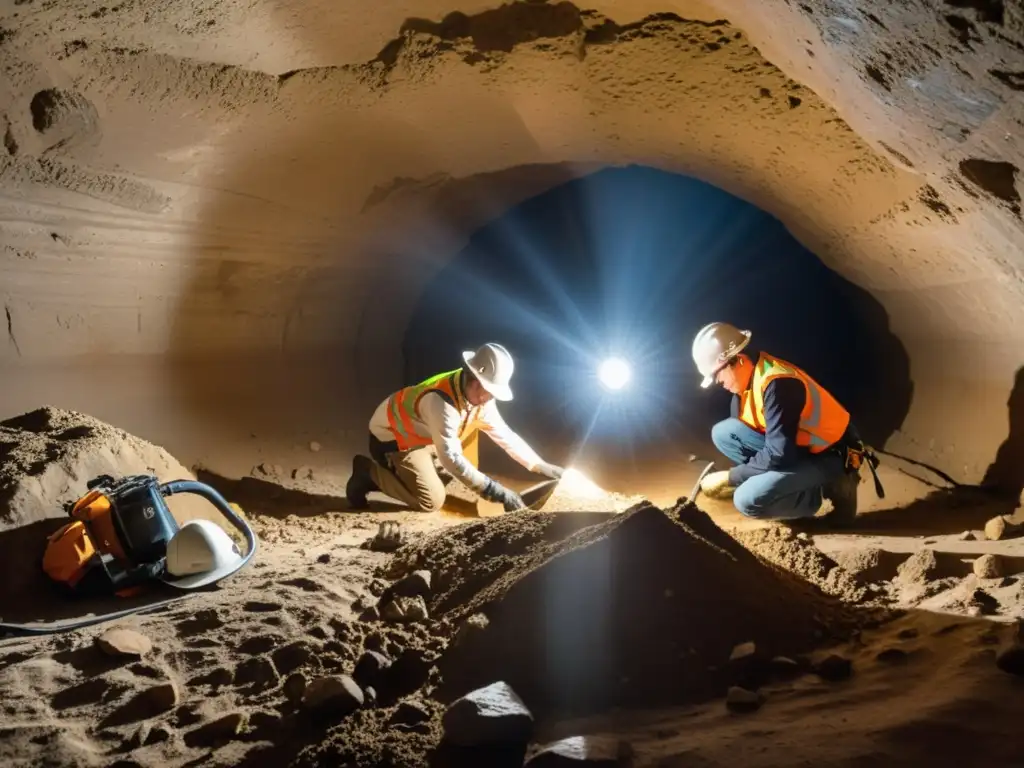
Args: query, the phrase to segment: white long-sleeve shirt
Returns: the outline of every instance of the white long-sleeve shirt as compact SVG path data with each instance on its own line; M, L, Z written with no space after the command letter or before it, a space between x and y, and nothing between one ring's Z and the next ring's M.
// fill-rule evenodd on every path
M417 432L431 435L434 444L427 447L435 452L442 466L455 478L478 493L484 489L489 479L464 457L459 432L464 421L478 419L479 427L516 462L532 472L543 462L540 456L516 433L507 425L498 410L496 401L491 400L482 406L472 406L466 418L452 405L436 392L428 392L419 401L413 420ZM381 442L394 441L394 436L390 430L387 412L390 398L385 398L374 412L369 425L370 432Z

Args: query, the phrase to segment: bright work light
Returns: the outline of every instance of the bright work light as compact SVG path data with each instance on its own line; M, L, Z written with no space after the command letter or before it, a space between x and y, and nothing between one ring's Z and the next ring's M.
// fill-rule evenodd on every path
M610 358L601 363L598 372L598 376L603 386L610 390L618 390L623 388L629 381L631 377L631 371L627 362L619 358Z

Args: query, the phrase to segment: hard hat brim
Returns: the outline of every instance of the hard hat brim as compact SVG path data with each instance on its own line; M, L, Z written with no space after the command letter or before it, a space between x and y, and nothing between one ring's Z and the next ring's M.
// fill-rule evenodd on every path
M476 367L472 365L471 360L475 355L475 351L463 351L462 356L466 365L473 373L487 392L488 392L496 399L500 401L510 401L514 398L511 388L507 385L499 386L489 381L479 373Z
M214 570L178 577L167 575L160 579L169 585L181 589L195 589L212 584L229 576L241 568L244 559L240 557L235 561L224 565Z

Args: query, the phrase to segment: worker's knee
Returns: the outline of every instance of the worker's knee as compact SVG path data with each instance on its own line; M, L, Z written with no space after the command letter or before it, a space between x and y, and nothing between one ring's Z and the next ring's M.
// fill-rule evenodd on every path
M714 424L711 430L711 438L716 448L724 454L731 457L743 445L737 432L742 429L749 429L737 418L728 418Z
M418 505L420 511L430 513L440 511L444 504L446 499L446 495L445 486L437 476L431 481L421 482L419 487L415 495Z
M813 516L820 503L820 493L816 504L813 489L797 493L785 493L774 485L767 476L763 475L747 480L734 490L733 504L739 512L749 518L765 520L786 520Z

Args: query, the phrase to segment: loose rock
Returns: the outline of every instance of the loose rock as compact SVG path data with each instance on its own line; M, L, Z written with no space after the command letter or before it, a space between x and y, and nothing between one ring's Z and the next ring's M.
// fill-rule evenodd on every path
M959 537L960 540L965 541L972 541L976 540L976 536L973 532L968 530L963 532Z
M789 680L798 677L803 671L800 664L789 657L778 656L771 659L769 666L771 671L775 677L784 680Z
M505 682L497 682L483 688L473 691L452 703L442 718L445 740L455 745L468 747L504 743L526 743L533 731L533 716L518 696Z
M1024 523L1015 521L1011 516L1002 515L990 519L986 522L984 530L986 538L990 540L999 540L1018 537L1024 534Z
M98 636L95 641L97 646L104 652L112 656L143 656L152 650L152 642L148 637L134 630L121 628L113 628Z
M974 574L979 578L986 579L998 578L1004 575L1003 561L998 555L990 554L985 554L974 560L973 567Z
M385 655L368 649L360 658L353 671L353 678L361 687L370 686L377 682L382 672L388 669L393 661Z
M823 679L831 682L835 682L847 679L852 675L852 660L833 654L832 654L813 665L813 672Z
M629 744L613 737L588 735L564 738L557 741L541 745L535 745L529 750L524 764L525 768L570 768L586 766L596 768L617 768L628 765L632 751Z
M380 612L381 618L387 621L399 623L409 623L423 621L428 618L428 609L422 596L415 597L397 597L383 607Z
M322 677L314 680L306 687L302 697L303 708L320 712L327 712L342 717L354 711L363 705L364 701L363 692L351 677L343 675L341 676Z
M430 571L424 570L417 570L400 580L391 588L394 595L406 597L428 596L430 594L431 582L431 575Z
M319 442L315 441L311 441L309 444L310 451L315 452L319 452L322 446Z
M331 555L328 553L323 553L317 557L317 562L321 564L329 564L331 560Z
M738 686L732 686L727 690L726 704L727 708L733 711L744 712L753 711L760 708L764 701L763 695L758 692L748 690Z
M745 642L734 647L730 655L730 661L735 661L754 655L756 651L756 646L754 642Z

